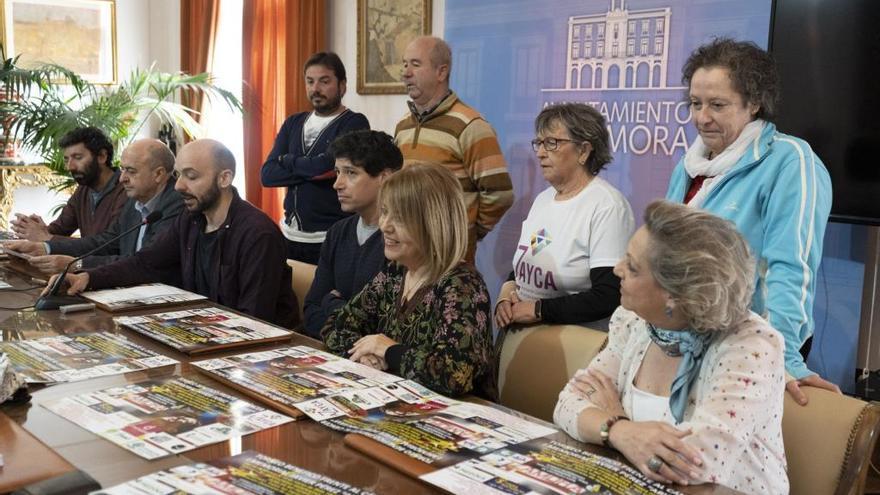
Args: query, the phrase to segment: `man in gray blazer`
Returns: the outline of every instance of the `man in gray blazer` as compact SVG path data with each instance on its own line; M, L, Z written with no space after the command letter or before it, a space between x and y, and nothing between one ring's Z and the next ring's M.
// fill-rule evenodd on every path
M172 175L175 157L165 144L155 139L143 139L134 142L123 151L120 165L121 171L120 182L129 198L116 222L101 233L79 239L67 238L45 242L15 241L4 243L4 248L31 255L30 263L45 273L50 274L61 272L72 260L102 245L128 229L141 225L141 227L123 236L75 265L74 270L99 266L133 254L152 241L156 235L174 222L164 221L179 214L183 208L183 199L175 190ZM162 211L162 220L144 225L143 221L151 212Z

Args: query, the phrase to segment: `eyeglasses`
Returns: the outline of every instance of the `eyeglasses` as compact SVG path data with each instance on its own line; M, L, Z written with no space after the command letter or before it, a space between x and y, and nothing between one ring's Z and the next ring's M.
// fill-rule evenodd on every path
M548 137L544 139L535 139L531 141L531 146L535 152L539 151L539 147L543 145L545 151L554 151L558 149L559 143L564 142L578 142L571 139L556 138L552 137Z

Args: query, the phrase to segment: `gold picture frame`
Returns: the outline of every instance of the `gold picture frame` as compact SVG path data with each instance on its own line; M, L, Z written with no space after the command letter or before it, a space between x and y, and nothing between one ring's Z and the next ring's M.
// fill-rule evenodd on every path
M18 65L22 67L29 67L45 63L53 63L66 67L92 83L99 84L115 84L117 80L116 0L0 0L0 20L2 24L2 40L8 58L21 54Z
M432 0L358 0L357 21L357 94L405 94L406 90L400 78L403 53L406 46L416 37L431 34L431 18Z

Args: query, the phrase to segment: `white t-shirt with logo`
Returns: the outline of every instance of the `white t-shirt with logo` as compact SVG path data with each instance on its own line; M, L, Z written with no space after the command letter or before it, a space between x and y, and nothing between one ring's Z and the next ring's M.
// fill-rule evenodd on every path
M591 288L589 273L592 268L613 266L625 255L627 243L634 230L634 217L628 201L617 189L600 177L596 177L574 197L560 201L555 200L556 190L552 187L541 192L536 198L529 213L522 226L521 235L512 263L519 296L524 299L541 299L558 297L583 292Z

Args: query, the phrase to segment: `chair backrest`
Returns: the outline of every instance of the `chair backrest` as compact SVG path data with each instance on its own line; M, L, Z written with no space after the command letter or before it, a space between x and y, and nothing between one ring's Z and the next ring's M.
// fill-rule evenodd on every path
M553 412L559 393L576 371L587 366L603 346L608 333L576 325L537 325L514 331L508 331L501 346L499 368L499 402L508 407L551 422Z
M288 258L287 263L292 268L292 288L298 300L298 308L300 317L300 321L304 321L303 314L303 306L306 295L312 284L317 266Z
M818 388L803 387L809 399L808 406L800 406L786 393L782 425L791 494L823 494L846 495L863 493L867 476L870 469L870 459L880 433L880 406Z

